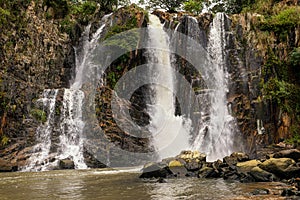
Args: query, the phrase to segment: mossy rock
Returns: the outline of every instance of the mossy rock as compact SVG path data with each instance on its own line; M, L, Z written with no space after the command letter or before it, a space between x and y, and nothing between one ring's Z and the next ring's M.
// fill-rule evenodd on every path
M177 167L183 167L184 165L184 164L177 160L172 160L174 161L169 162L168 166L170 167L168 168Z
M249 161L236 163L238 164L236 165L239 172L248 172L253 168L259 165L260 163L261 165L261 162L257 160L251 160Z

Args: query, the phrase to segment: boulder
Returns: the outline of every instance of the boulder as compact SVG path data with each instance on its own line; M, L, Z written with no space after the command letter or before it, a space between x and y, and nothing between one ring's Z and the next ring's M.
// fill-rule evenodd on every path
M267 195L271 192L267 189L264 188L260 189L256 189L250 193L253 195Z
M69 159L61 159L63 160L59 160L59 169L75 169L74 161L73 161Z
M296 161L298 161L300 158L300 150L296 149L288 149L290 150L286 150L280 151L278 152L273 155L273 158L290 158Z
M289 196L300 196L300 192L296 191L292 188L286 188L288 189L284 189L281 194L281 196L286 196L284 197Z
M168 166L169 168L176 167L184 167L184 164L177 160L173 160L169 162Z
M168 168L167 164L160 162L162 163L155 163L153 162L145 164L142 170L142 174L141 174L140 178L166 178L170 173L167 168Z
M198 175L199 178L219 178L221 177L221 173L217 170L213 169L215 168L204 166L206 167L203 167L199 170Z
M191 162L189 161L195 160L197 162L206 162L206 155L201 153L198 151L183 151L175 158L179 158L185 160L187 162Z
M0 172L8 172L17 171L17 168L19 167L12 165L14 164L12 164L5 160L0 159Z
M289 158L271 158L258 165L260 168L266 171L274 174L282 178L288 178L287 175L288 175L293 171L295 171L297 167L292 167L295 165L295 161L293 159Z
M108 166L104 164L97 159L90 153L86 150L85 149L83 154L84 156L84 161L87 166L87 167L92 168L107 168Z
M257 182L269 182L273 181L277 179L275 175L264 170L258 167L254 167L254 169L253 167L249 173L255 180Z
M232 165L236 165L238 162L242 162L247 161L249 160L249 156L247 154L240 152L235 152L233 153L229 156L224 157L223 159L223 163L225 163L230 166Z
M238 172L242 172L245 173L250 172L251 169L257 166L259 165L257 164L261 164L261 162L257 160L249 160L251 161L240 162L236 164L236 165Z
M184 165L184 164L177 160L175 160L171 161L168 165L169 169L175 177L184 177L186 176L188 172Z
M191 172L198 171L200 168L201 170L202 164L201 162L198 162L194 160L192 160L192 161L185 164L185 168L189 171L193 171Z

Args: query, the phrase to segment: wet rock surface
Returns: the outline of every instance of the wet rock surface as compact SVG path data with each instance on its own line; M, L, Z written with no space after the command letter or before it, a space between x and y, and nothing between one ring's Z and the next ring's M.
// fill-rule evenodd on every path
M155 163L146 164L142 170L141 178L180 178L187 177L210 178L222 178L226 180L230 180L239 181L244 183L257 182L267 182L280 181L285 182L293 186L284 190L281 195L284 196L299 196L300 176L300 168L296 162L299 158L297 153L292 154L294 159L290 158L272 158L266 154L264 159L256 159L250 160L247 154L239 152L232 153L230 156L226 156L223 161L219 160L212 162L207 162L205 154L203 154L197 151L183 151L181 154L173 158L164 159L163 161ZM297 148L282 152L281 150L273 155L290 155L291 152L298 152ZM253 195L261 195L268 194L268 189L253 191Z

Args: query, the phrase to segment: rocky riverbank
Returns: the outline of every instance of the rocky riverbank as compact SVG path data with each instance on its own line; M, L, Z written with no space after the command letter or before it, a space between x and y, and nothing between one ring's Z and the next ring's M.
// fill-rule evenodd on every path
M160 162L147 163L143 168L140 178L150 179L157 178L159 183L160 182L164 183L166 178L182 178L187 177L210 178L222 178L226 180L230 180L239 181L243 183L258 182L268 182L279 181L290 184L290 188L283 190L282 195L285 196L300 196L300 149L285 149L265 155L265 158L255 159L250 159L247 154L240 152L235 152L230 155L223 158L223 160L218 160L214 162L206 162L206 155L197 151L183 151L176 157L164 159Z

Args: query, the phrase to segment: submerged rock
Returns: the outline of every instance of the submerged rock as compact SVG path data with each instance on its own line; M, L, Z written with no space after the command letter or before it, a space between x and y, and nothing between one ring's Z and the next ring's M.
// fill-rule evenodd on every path
M266 195L270 193L271 192L267 189L263 189L265 188L261 189L256 189L250 193L253 195Z

